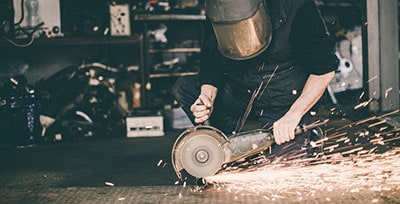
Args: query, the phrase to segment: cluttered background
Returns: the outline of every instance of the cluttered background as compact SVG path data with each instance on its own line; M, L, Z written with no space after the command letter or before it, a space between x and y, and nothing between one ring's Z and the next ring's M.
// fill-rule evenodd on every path
M76 1L58 0L49 2L45 0L6 0L0 4L0 16L2 23L0 29L0 116L1 141L22 147L41 142L49 143L72 140L77 137L130 137L163 135L165 129L182 129L191 126L171 94L171 87L178 76L196 74L199 66L199 54L204 36L204 2L200 0L162 0ZM342 96L355 104L359 102L357 98L362 91L362 63L361 14L360 1L349 1L327 0L316 2L331 34L337 39L337 55L342 62L330 86L322 102L340 106Z
M207 179L213 184L201 189L187 177L178 180L171 153L186 128L192 126L171 94L171 87L178 76L197 74L199 65L199 55L204 37L204 1L197 0L4 0L0 2L0 127L0 203L263 203L267 202L284 203L399 203L400 169L399 155L400 119L398 107L383 113L372 112L369 108L391 97L398 99L398 88L393 85L381 89L381 99L369 94L366 85L380 80L398 85L383 76L368 75L366 68L366 46L365 30L375 22L366 20L366 0L315 0L329 32L336 40L336 54L340 60L340 65L320 102L321 108L312 113L324 122L325 137L314 144L321 150L314 158L297 159L301 151L288 160L279 158L272 163L263 152L238 162L239 166L223 166L223 171ZM393 1L369 1L376 6L370 13L373 17L378 14L392 21ZM384 27L391 22L380 22L379 26ZM379 53L388 50L386 44ZM389 68L389 74L397 70Z

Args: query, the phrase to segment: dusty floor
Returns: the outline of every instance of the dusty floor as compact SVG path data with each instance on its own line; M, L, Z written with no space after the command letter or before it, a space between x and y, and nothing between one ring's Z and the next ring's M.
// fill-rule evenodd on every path
M48 144L39 144L31 148L19 149L5 145L0 146L0 203L347 203L400 203L400 189L395 186L390 188L349 190L338 186L329 190L311 192L310 189L297 189L293 191L282 191L278 193L262 190L258 191L234 190L216 185L210 185L203 189L196 187L193 182L179 183L170 162L172 145L182 130L168 130L164 137L130 138L119 137L113 138L103 138L77 139L73 141ZM353 122L337 118L332 124L337 127ZM399 117L397 116L392 119L397 121Z
M335 204L342 203L348 204L371 203L399 203L400 197L398 191L390 191L370 193L369 191L346 194L340 191L328 192L322 192L316 195L310 196L300 196L291 194L273 198L260 194L253 195L222 191L211 188L201 192L194 191L190 188L183 188L179 186L131 186L129 187L80 187L58 188L19 189L10 189L2 190L0 202L5 203L150 203L148 204L159 203L167 204L174 203L247 203L280 203L284 204L307 203L313 203L317 204L324 203L331 203Z

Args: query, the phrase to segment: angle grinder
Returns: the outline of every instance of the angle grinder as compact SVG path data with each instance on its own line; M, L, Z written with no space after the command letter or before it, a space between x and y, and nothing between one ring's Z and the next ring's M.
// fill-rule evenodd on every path
M272 130L260 129L253 130L239 133L228 136L218 129L208 125L198 125L190 128L186 130L178 137L173 146L172 151L172 162L175 172L179 179L182 179L182 170L185 170L189 174L198 179L214 175L225 165L256 154L265 150L271 146L274 142L274 138ZM321 125L327 123L325 122L299 126L294 130L296 135L304 133Z

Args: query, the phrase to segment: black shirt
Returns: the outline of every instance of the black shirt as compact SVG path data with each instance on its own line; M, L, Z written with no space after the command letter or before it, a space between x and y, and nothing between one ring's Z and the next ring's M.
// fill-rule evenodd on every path
M333 51L334 41L327 33L325 25L315 4L312 2L304 5L298 11L293 22L290 37L290 43L293 48L293 52L296 57L296 62L306 73L320 75L336 70L339 61ZM220 62L220 58L221 54L218 52L215 38L213 38L212 30L211 26L207 26L209 30L205 32L211 36L205 43L202 49L202 55L200 73L200 79L202 84L210 84L218 87L218 84L224 71Z

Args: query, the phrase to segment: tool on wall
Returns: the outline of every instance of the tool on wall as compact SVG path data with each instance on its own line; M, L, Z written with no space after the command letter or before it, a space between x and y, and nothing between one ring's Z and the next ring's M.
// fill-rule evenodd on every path
M46 1L48 0L13 0L14 4L14 12L15 10L14 22L18 22L18 27L21 29L32 31L33 36L37 37L42 35L49 38L52 37L62 37L63 35L61 28L61 18L60 1L58 0ZM18 37L25 37L25 32L17 32Z

